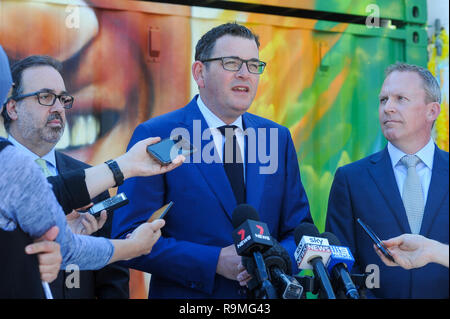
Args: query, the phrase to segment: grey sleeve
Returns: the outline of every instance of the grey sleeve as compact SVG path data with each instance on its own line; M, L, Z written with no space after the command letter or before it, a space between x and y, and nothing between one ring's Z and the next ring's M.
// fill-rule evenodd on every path
M81 269L97 269L105 266L112 256L114 249L112 243L107 239L73 234L67 224L65 215L54 195L50 185L38 167L26 156L12 146L7 146L0 154L0 161L2 168L0 183L0 228L7 230L14 230L18 224L24 232L35 238L39 238L50 228L55 225L60 229L56 240L60 245L63 258L62 268L69 264L76 264Z

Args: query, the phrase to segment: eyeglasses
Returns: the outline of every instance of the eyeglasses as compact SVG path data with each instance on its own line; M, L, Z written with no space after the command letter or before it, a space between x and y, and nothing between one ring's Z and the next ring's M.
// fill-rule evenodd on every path
M35 92L11 97L12 100L18 101L31 96L37 96L37 97L39 104L46 106L53 106L56 101L57 97L65 109L70 109L72 106L74 101L74 97L64 93L59 95L56 95L55 93L43 91L39 91Z
M222 60L222 65L225 70L232 71L239 71L241 68L243 63L245 62L249 72L255 74L259 74L263 73L266 63L262 61L255 59L244 60L238 57L219 57L217 58L213 58L200 61L203 62L209 62L218 60Z

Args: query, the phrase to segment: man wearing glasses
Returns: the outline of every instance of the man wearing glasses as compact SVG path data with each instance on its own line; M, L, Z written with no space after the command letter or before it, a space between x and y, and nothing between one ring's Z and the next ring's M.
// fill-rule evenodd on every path
M19 149L30 156L39 165L46 176L53 176L61 172L90 166L55 150L55 146L63 135L66 122L66 116L65 111L73 106L74 98L67 93L63 79L60 73L62 68L60 62L48 56L41 56L33 55L17 62L12 66L11 71L14 84L11 94L2 111L5 129L8 133L8 139ZM54 297L59 299L86 298L128 298L128 271L124 268L115 264L111 264L97 271L80 271L79 285L67 285L66 278L74 272L60 271L58 277L50 286ZM110 220L105 224L107 220L106 212L102 212L102 216L97 220L88 213L79 213L74 211L67 216L67 222L74 233L99 236L110 238ZM101 201L109 197L109 193L105 191L94 199L94 203Z
M148 298L246 298L245 286L250 278L235 250L232 237L233 230L232 215L237 205L246 203L254 207L258 213L261 221L267 223L271 235L283 245L292 257L295 249L293 231L299 223L305 221L312 222L307 198L301 182L296 152L288 129L268 120L251 114L247 112L255 97L260 77L267 65L259 59L259 39L248 28L235 23L228 23L211 29L199 41L196 47L195 60L192 66L192 72L200 93L187 105L180 109L149 120L136 127L128 148L151 134L169 138L176 130L187 132L198 151L190 156L179 170L152 178L138 178L126 181L119 191L125 192L131 203L116 211L113 222L112 236L123 237L163 205L173 200L174 205L164 218L167 222L162 236L150 254L127 262L128 266L152 274ZM276 146L277 151L273 154L277 163L276 169L268 174L261 173L261 169L267 164L252 152L271 149ZM244 132L255 131L259 136L253 141ZM297 273L297 267L293 266L293 273ZM194 140L200 135L201 142ZM196 130L200 125L201 133Z

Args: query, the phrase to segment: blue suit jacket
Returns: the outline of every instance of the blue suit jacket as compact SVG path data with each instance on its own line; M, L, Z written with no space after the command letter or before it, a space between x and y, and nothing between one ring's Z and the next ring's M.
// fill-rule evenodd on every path
M169 173L150 177L128 179L118 192L125 192L130 201L128 205L116 211L114 215L112 233L113 237L122 237L147 220L154 211L170 201L175 203L165 218L166 224L162 231L162 236L155 245L149 255L139 257L127 262L128 266L152 274L149 294L149 298L243 298L239 284L216 274L216 268L221 248L233 244L231 216L237 204L235 198L221 162L205 163L203 152L212 151L213 139L200 140L202 133L208 126L200 111L195 98L183 108L149 120L136 128L129 145L129 148L138 141L151 136L169 137L173 129L177 128L188 133L194 146L199 150L189 158L190 163L186 163ZM244 128L268 128L276 128L278 133L277 139L271 142L278 146L278 168L274 174L259 174L259 168L269 164L262 164L257 157L256 163L247 163L245 169L246 177L247 203L255 207L262 221L268 224L271 235L278 239L292 256L295 249L293 231L298 224L305 220L311 222L309 207L305 191L301 183L296 152L288 129L273 122L245 112L243 118ZM269 148L271 141L268 136L264 144ZM202 131L196 132L193 127L201 125Z
M431 264L419 269L405 270L400 267L386 267L374 252L373 243L356 221L360 217L382 239L387 239L411 232L402 200L396 182L392 166L387 148L381 151L337 170L330 193L327 216L326 230L334 233L341 241L343 245L350 247L359 266L353 272L364 273L367 265L375 264L379 266L380 274L380 287L371 289L367 295L380 298L449 298L449 269L436 264ZM420 234L443 243L449 244L449 154L435 147L435 151L431 181L424 213Z

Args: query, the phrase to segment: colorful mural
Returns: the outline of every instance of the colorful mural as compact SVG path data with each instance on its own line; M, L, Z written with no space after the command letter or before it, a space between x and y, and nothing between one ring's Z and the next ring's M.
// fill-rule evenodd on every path
M133 131L138 124L148 119L184 106L197 91L190 72L195 44L203 33L221 23L235 21L245 24L261 37L260 59L267 62L267 68L261 77L257 96L249 111L276 121L290 129L296 148L303 182L309 199L314 220L320 231L324 230L329 190L337 167L359 159L381 149L386 144L378 124L378 95L384 76L384 69L390 64L407 58L406 32L402 30L262 14L123 0L95 0L87 1L39 0L31 1L1 0L0 5L0 42L13 62L32 54L48 54L63 61L63 75L68 89L75 97L74 108L67 112L68 123L65 134L58 146L70 155L91 164L97 164L124 152ZM347 1L327 1L327 6L334 6L337 13L357 9L364 12L364 7L356 8ZM446 129L448 150L448 105L447 101ZM398 6L396 2L382 1L390 6ZM316 1L310 0L307 5L315 7ZM441 136L445 129L438 129Z

